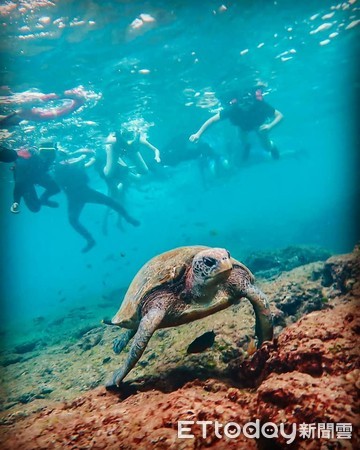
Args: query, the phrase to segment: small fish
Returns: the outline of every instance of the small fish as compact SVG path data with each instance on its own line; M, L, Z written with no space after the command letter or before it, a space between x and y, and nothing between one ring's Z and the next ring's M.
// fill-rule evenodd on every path
M93 267L92 264L88 264L87 263L86 268L91 269Z
M200 353L213 346L215 339L216 333L215 335L214 331L210 331L205 333L197 338L188 346L187 350L187 354L196 353Z
M247 352L248 356L252 356L257 350L257 348L255 340L252 338L251 337L247 347Z
M39 316L33 319L34 324L40 324L44 322L45 320L46 319L42 316Z

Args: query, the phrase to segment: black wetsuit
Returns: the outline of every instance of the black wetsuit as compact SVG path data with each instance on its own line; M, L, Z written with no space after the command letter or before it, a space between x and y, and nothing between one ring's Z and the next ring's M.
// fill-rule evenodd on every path
M88 241L88 246L83 250L86 251L94 245L95 241L87 229L81 224L79 220L82 210L86 203L102 204L107 206L114 210L120 215L124 217L128 222L138 226L139 223L129 215L121 205L110 197L89 187L88 184L89 179L85 171L84 167L78 164L58 163L55 169L55 176L57 181L66 194L68 205L68 219L72 227Z
M130 143L129 143L122 137L121 133L116 132L115 134L116 138L116 142L112 145L114 145L114 149L118 155L122 158L132 157L132 155L140 150L140 134L136 134L134 140Z
M243 131L247 132L252 131L257 129L269 119L273 118L275 114L275 109L263 100L258 100L254 98L243 101L238 101L228 106L220 112L220 119L229 119L233 125L240 127Z
M57 207L57 203L49 200L50 197L60 192L60 189L49 173L53 161L46 160L39 156L36 150L25 151L18 152L18 156L14 168L14 177L15 183L13 195L13 202L20 204L21 199L23 198L28 209L33 212L38 212L42 205ZM42 186L45 190L39 199L36 189L36 185Z
M217 156L211 146L205 142L200 142L196 144L190 143L187 135L181 134L174 137L163 149L161 153L161 161L164 166L176 166L184 161L197 160L201 163L210 159L215 159Z

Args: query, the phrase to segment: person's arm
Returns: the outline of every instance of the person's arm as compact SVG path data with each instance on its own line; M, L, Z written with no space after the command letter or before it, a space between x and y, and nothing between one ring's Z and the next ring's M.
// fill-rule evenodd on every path
M191 142L195 142L199 140L201 136L206 130L208 127L217 122L220 120L220 113L218 113L216 114L210 118L205 122L203 124L197 132L189 137L189 139Z
M71 155L91 155L95 155L95 150L85 148L81 148L81 149L76 150L72 152L71 151Z
M86 168L90 167L95 164L96 160L95 156L91 157L84 165L85 169Z
M73 152L69 153L67 159L66 159L59 164L78 164L82 162L84 167L86 168L90 167L95 163L96 159L95 155L95 151L86 149L80 149ZM90 158L86 161L84 160L89 157ZM80 155L78 156L75 155Z
M140 167L141 172L144 174L149 172L149 169L140 152L138 150L134 155L137 160L138 163L137 168L138 170Z
M140 137L140 143L146 146L154 152L155 156L154 158L156 162L160 163L161 161L160 156L160 152L158 148L157 148L149 142L147 140L145 137Z
M69 158L61 162L60 163L60 164L67 165L77 164L84 160L86 157L87 156L83 154L77 157L72 158L71 155L73 154L69 154Z
M85 169L86 168L90 167L95 163L96 159L96 153L94 150L83 148L84 149L79 149L75 151L71 152L71 156L77 155L81 155L78 157L73 158L74 162L76 162L84 160L88 157L89 157L88 162L87 160L84 164Z
M106 162L105 166L103 170L105 177L108 177L115 166L117 162L116 158L114 154L114 148L113 148L116 142L116 138L114 133L110 133L107 138L105 142L106 158Z
M280 111L276 110L275 109L274 115L274 119L269 123L261 125L259 128L260 131L269 131L275 126L283 119L283 115Z

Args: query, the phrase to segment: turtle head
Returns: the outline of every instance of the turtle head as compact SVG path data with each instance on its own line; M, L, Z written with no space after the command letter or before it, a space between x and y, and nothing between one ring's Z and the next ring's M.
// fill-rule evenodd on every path
M211 248L201 251L194 256L187 286L193 296L198 297L210 295L217 286L227 280L232 270L233 266L231 260L230 254L226 249L220 248Z

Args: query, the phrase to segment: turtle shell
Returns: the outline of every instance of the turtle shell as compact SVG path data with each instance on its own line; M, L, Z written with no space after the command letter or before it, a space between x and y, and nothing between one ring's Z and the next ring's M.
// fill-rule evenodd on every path
M118 312L112 321L115 324L121 321L135 320L137 314L138 308L141 304L144 297L147 293L172 281L176 281L192 263L193 257L199 252L209 247L203 246L190 246L186 247L181 247L168 251L156 256L147 262L137 273L131 283L125 295L124 299Z
M203 246L188 246L181 247L168 251L156 256L147 262L138 272L129 286L119 310L112 320L113 325L122 322L138 322L138 310L141 305L145 295L154 290L172 282L176 282L185 272L191 265L194 257L197 253L211 247ZM232 258L233 263L242 266L253 277L250 271L242 264Z

